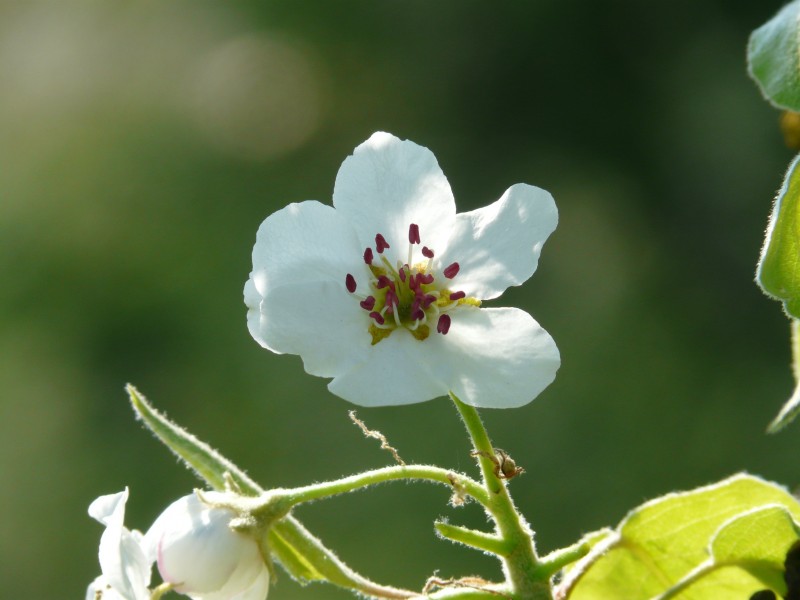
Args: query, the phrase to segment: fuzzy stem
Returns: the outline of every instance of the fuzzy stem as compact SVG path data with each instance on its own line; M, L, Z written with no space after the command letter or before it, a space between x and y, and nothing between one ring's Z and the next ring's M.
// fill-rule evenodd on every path
M590 543L586 540L582 540L568 547L556 550L545 556L540 558L536 572L539 579L543 579L551 577L566 566L576 562L588 554L592 547Z
M445 538L485 552L489 552L498 556L504 556L510 553L509 545L502 539L495 535L443 522L435 522L435 528L438 534Z
M543 577L539 570L540 564L535 550L532 532L525 521L516 509L509 495L504 481L494 474L494 464L489 457L496 455L491 441L476 409L460 401L451 391L450 395L462 419L477 452L484 483L489 493L490 500L487 509L495 522L499 535L511 548L510 552L503 560L507 578L515 596L521 600L552 600L549 577Z
M335 480L286 490L271 490L270 494L278 496L287 508L303 503L314 501L361 489L381 483L396 480L417 480L443 484L451 488L457 487L483 505L487 507L491 500L485 489L477 482L465 475L456 473L439 467L424 465L404 465L380 468Z

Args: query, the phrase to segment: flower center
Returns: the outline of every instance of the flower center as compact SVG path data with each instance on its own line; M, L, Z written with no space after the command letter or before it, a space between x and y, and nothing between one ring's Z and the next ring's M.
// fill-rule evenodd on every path
M407 261L392 264L384 254L385 249L392 248L381 233L375 235L375 248L367 247L362 257L370 272L369 294L365 296L356 293L357 285L354 275L348 273L345 278L345 286L349 293L360 299L360 307L369 314L370 322L369 329L373 345L388 337L396 328L404 327L418 340L422 341L429 336L432 328L444 335L448 333L452 321L450 312L461 306L480 306L480 300L469 297L462 291L452 291L449 286L460 270L458 262L453 262L440 272L435 272L432 266L435 251L426 246L421 247L422 260L414 263L415 247L422 244L418 225L412 223L409 227Z

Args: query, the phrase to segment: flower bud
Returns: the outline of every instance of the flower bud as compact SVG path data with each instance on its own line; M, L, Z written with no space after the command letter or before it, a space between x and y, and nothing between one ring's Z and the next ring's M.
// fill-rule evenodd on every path
M255 540L230 528L230 521L238 516L231 509L209 506L193 494L179 499L169 506L157 519L145 536L155 549L158 569L164 581L172 584L174 590L197 600L265 600L269 584L269 573Z

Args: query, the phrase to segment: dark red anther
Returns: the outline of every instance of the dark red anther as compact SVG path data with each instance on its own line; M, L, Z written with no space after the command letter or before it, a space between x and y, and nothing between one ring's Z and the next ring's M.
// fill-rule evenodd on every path
M448 333L451 324L451 320L450 316L446 314L439 315L439 318L437 324L437 332L443 334L443 335Z
M457 291L459 292L454 292L450 294L449 299L452 301L459 300L465 298L466 296L465 292L461 291Z
M383 317L379 312L374 311L369 314L371 318L375 320L377 324L383 325L385 321Z
M390 246L381 233L377 233L375 240L376 245L376 249L379 254L383 253L384 250L390 248Z
M433 275L431 274L427 274L419 273L417 276L418 283L429 285L429 284L433 283L434 279Z
M372 311L376 303L376 299L372 296L368 296L367 298L360 302L360 306L364 309L368 311Z
M425 313L420 308L416 308L416 309L412 311L410 316L412 320L423 320L425 317Z
M412 223L409 228L409 244L420 244L420 234L418 225Z
M424 296L422 304L427 309L435 300L436 302L436 297L430 294Z
M454 262L444 269L443 273L446 278L451 279L455 277L458 274L460 267L458 263Z
M363 257L365 263L369 265L371 265L374 257L372 249L368 247L368 248L365 249Z
M378 276L378 279L376 285L377 289L382 289L387 287L394 290L395 284L390 278L385 275Z
M434 252L426 246L423 246L422 250L421 251L424 257L431 259L434 257Z
M348 292L353 293L356 291L357 286L356 281L353 275L348 273L345 281Z
M405 282L407 277L406 274L406 270L407 266L403 266L405 267L401 267L398 273L399 277L402 282Z

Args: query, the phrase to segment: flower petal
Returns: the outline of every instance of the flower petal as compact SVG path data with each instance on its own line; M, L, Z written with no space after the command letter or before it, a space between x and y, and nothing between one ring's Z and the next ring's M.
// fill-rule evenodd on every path
M263 600L267 596L269 585L269 573L256 545L252 543L246 551L242 553L237 566L223 587L210 593L192 594L194 600Z
M289 205L266 218L259 228L253 252L253 271L250 277L259 293L263 296L270 288L312 281L336 281L344 288L345 276L359 264L364 249L359 242L354 230L347 220L333 208L313 200Z
M85 600L129 600L122 596L115 590L111 588L106 578L102 575L99 575L87 588Z
M421 358L428 367L432 376L437 378L462 401L473 406L487 408L512 408L522 406L530 402L553 381L560 364L560 355L553 339L527 312L515 308L465 309L452 312L452 325L447 335L433 336L420 345Z
M227 509L209 509L192 493L175 501L158 517L147 534L148 539L157 539L159 570L164 580L173 584L177 591L191 595L214 592L227 582L240 563L241 557L254 543L243 535L235 533L228 528L228 524L235 514Z
M368 315L359 305L358 298L346 291L343 282L322 282L279 287L269 291L260 306L260 310L251 309L248 314L248 322L253 337L270 350L279 353L300 354L303 360L305 370L310 374L325 377L332 377L344 371L353 364L364 360L370 349L371 337L368 330L370 324Z
M147 600L151 597L148 589L151 573L151 563L142 546L141 534L127 530L123 525L125 509L128 493L127 489L122 492L97 498L89 507L89 513L92 517L105 524L106 528L101 537L99 549L99 560L104 579L117 593L127 600Z
M457 215L455 228L447 248L439 259L439 264L445 265L458 261L460 270L453 282L453 289L466 291L467 295L483 299L494 299L510 286L519 285L528 279L536 269L543 244L556 227L558 220L558 213L552 196L543 189L524 184L516 184L507 190L499 200L486 207Z
M333 196L334 206L355 228L362 246L374 246L376 233L382 234L392 247L392 255L403 260L408 247L409 226L413 223L419 225L422 243L430 247L441 247L449 237L456 211L453 195L449 184L431 151L408 140L402 141L388 133L378 132L356 148L353 154L344 161L337 175Z
M434 373L430 372L419 363L426 357L419 352L438 334L432 333L427 340L417 341L406 329L397 329L386 339L371 347L368 357L365 361L338 375L328 384L328 389L335 394L349 401L362 406L384 406L409 404L425 401L447 394L450 388Z

